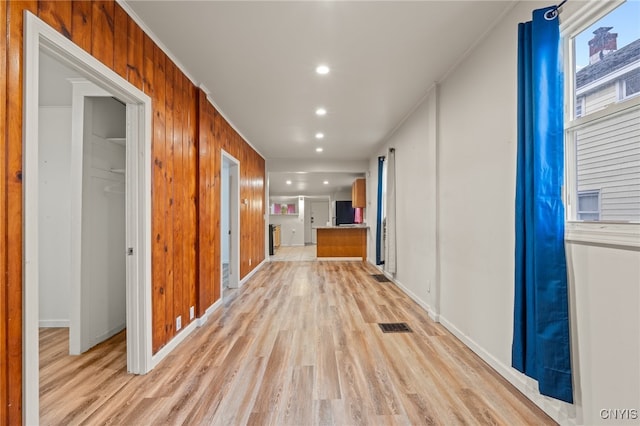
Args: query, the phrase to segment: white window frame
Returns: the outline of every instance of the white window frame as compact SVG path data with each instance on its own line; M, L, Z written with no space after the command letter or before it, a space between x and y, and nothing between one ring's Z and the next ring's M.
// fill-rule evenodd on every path
M620 95L619 99L622 101L633 98L640 95L640 91L637 92L629 95L628 96L626 91L627 81L631 76L627 76L627 77L621 79L620 82Z
M576 107L575 114L576 117L580 117L584 116L585 110L585 96L583 95L578 95L577 99L576 100L577 104L574 106ZM580 112L578 115L578 111L577 109L578 105L580 108Z
M564 112L565 120L564 132L565 136L565 183L563 193L566 209L565 239L568 241L595 244L601 244L622 247L631 247L640 248L640 223L634 222L608 222L604 221L590 222L576 220L577 214L577 178L576 151L573 132L581 127L608 116L640 105L640 96L635 96L616 103L611 104L599 111L576 118L574 37L598 20L626 1L622 0L613 0L605 2L588 2L565 22L561 24L561 29L564 57L565 91L565 108Z
M577 192L576 213L578 217L582 214L592 214L597 213L599 218L601 214L601 192L598 188L597 190L589 190L581 191ZM580 204L580 196L590 196L595 194L597 197L597 210L593 211L581 211L579 206ZM577 219L583 221L585 219Z

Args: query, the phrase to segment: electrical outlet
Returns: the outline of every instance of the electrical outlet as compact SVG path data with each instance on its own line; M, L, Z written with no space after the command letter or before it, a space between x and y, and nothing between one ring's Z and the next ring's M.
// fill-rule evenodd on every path
M191 306L190 309L190 320L193 320L195 316L195 310L194 306Z
M176 331L179 331L182 327L181 316L178 316L176 319Z

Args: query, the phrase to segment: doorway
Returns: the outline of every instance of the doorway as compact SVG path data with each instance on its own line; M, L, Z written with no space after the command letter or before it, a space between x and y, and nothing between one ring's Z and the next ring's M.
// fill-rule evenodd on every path
M149 278L151 274L151 241L150 237L151 209L151 99L31 13L25 13L24 113L23 152L25 172L23 176L24 221L24 254L23 273L24 301L23 346L24 420L26 424L37 424L39 415L39 296L40 288L39 257L41 238L38 225L40 193L47 189L42 187L39 178L39 163L41 155L39 147L39 105L40 79L39 62L43 53L77 72L83 78L98 86L109 95L121 100L126 106L126 128L123 171L114 173L123 175L123 186L110 189L120 192L123 188L124 208L125 235L121 249L125 259L127 346L127 371L140 375L148 372L156 361L151 352L151 292ZM75 211L73 199L81 199L81 178L70 179L70 212ZM71 143L69 161L82 157L82 146ZM80 236L76 236L69 253L70 259L78 258L73 252L83 245L76 243ZM77 274L78 268L70 268L70 274ZM78 140L72 130L71 141ZM77 277L70 276L71 283Z
M228 288L238 288L240 283L239 276L240 241L239 232L240 219L239 214L240 190L239 183L239 161L222 149L221 197L221 219L220 224L221 246L221 295Z
M317 244L317 228L326 226L329 222L330 218L329 209L329 201L311 201L311 210L310 214L311 228L312 244Z

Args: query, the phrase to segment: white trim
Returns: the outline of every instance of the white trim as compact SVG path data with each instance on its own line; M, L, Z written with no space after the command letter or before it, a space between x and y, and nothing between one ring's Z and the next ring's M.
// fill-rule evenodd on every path
M205 325L213 313L218 309L223 306L223 299L221 297L208 308L202 316L197 318L188 325L154 355L151 358L151 363L153 369L156 366L179 345L196 329ZM240 286L252 277L266 262L263 261L241 280Z
M572 425L576 424L576 407L570 404L564 403L558 400L540 395L538 389L537 382L525 376L513 368L503 363L471 338L464 333L445 317L440 315L440 322L443 326L483 360L499 374L513 385L523 394L557 422L563 425Z
M378 265L368 262L374 267L380 271L417 304L426 311L430 318L436 323L440 323L466 346L476 354L500 375L512 384L524 395L556 421L562 425L576 425L576 407L558 400L541 395L538 390L537 382L529 378L502 362L459 329L443 315L434 311L430 305L422 300L404 285L382 270Z
M196 329L204 325L215 311L223 305L222 296L206 310L204 314L191 322L188 326L184 327L181 331L155 354L151 358L151 363L153 369L160 363L177 347Z
M611 11L625 2L627 0L609 0L605 1L599 0L588 0L579 9L565 20L561 18L560 29L562 37L574 37L583 31L599 19Z
M213 100L210 95L210 91L202 83L198 83L196 79L187 71L187 69L167 47L160 39L146 24L137 14L125 0L115 0L125 11L130 17L142 30L166 55L191 82L195 86L201 88L205 93L209 102L214 106L217 111L242 138L253 149L266 161L266 157L244 136L223 111Z
M626 74L633 71L638 68L640 68L640 60L628 64L621 68L615 71L589 83L579 89L577 89L575 93L576 97L587 94L600 86L611 82L622 77ZM618 96L618 100L624 100Z
M434 310L431 306L420 298L416 294L403 284L390 274L383 269L381 265L375 265L375 263L368 259L368 263L381 272L386 277L395 285L399 288L416 303L425 310L431 319L435 322L440 322L440 316L438 312Z
M589 243L614 246L621 248L640 248L640 223L618 223L596 222L578 222L572 221L565 224L565 240L570 242L579 243Z
M68 319L46 320L40 319L39 322L39 328L69 328L70 322Z
M640 106L640 98L632 97L618 102L609 104L604 108L595 112L570 120L565 120L565 124L564 128L565 132L574 130L584 126L589 125L598 121L623 112L630 109Z
M230 238L230 260L229 267L230 279L229 284L230 288L239 288L241 284L240 278L240 169L241 165L240 161L223 149L221 149L221 155L223 165L225 160L230 162L234 165L229 168L228 174L232 184L229 193L229 206L225 206L229 209L229 225L232 233ZM223 253L223 240L226 231L221 228L219 230L222 237L220 243L220 253ZM220 294L223 295L223 271L220 267ZM220 206L221 210L220 215L225 207L221 201ZM222 227L222 221L220 221L220 227ZM231 249L234 249L232 254ZM222 260L222 255L219 259Z
M196 79L191 76L187 69L167 47L155 34L137 14L125 0L115 0L129 16L142 30L165 54L188 79L196 86L198 86Z
M253 269L243 278L240 281L239 287L240 287L246 283L253 275L267 263L268 263L268 261L265 257L265 260L264 260Z
M82 244L82 196L84 120L85 97L92 96L112 96L109 92L101 88L84 78L69 78L72 88L72 96L71 159L71 168L70 172L71 178L71 205L70 212L71 230L70 283L70 313L69 336L69 355L78 355L82 353L81 334L81 310L82 302L81 298Z
M37 424L39 420L38 264L38 143L39 56L41 50L45 50L58 60L78 71L83 75L127 104L127 117L132 120L127 129L127 138L130 142L127 149L127 203L134 203L127 208L130 214L127 219L127 247L134 247L134 256L130 256L127 271L127 362L129 371L135 373L147 373L151 368L151 231L151 135L152 103L148 96L31 13L24 11L24 83L23 140L24 259L23 270L24 293L23 298L23 419L24 424Z
M578 117L575 116L575 103L577 94L575 87L575 36L622 4L624 0L601 1L595 0L588 2L569 18L567 25L561 23L561 32L563 39L563 50L565 61L564 71L566 76L572 76L565 80L564 142L565 146L565 184L563 190L566 217L565 230L565 238L568 242L608 245L619 247L640 247L639 235L640 223L582 222L576 221L578 204L577 181L577 158L575 138L575 132L581 128L609 118L633 108L640 106L640 97L628 98L608 105L604 108L595 112ZM614 75L620 76L639 66L637 61L615 72ZM588 88L607 79L602 78L597 82L590 83L587 87L580 89L583 94Z
M198 86L206 95L207 100L225 120L240 137L257 153L266 161L266 157L261 153L237 127L229 118L217 104L213 99L210 91L204 84L200 83Z

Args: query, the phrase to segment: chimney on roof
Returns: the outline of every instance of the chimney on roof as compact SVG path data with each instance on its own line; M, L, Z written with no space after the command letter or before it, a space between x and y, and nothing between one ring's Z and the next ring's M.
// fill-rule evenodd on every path
M593 64L603 59L608 54L617 50L617 38L618 34L608 32L614 27L601 27L593 32L594 38L589 41L590 59L590 64Z

